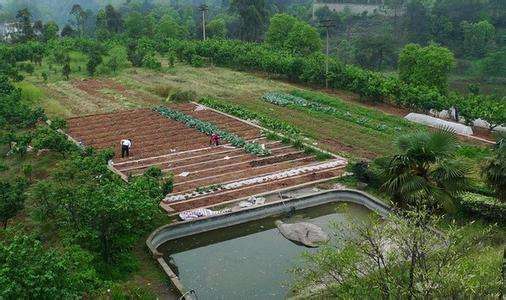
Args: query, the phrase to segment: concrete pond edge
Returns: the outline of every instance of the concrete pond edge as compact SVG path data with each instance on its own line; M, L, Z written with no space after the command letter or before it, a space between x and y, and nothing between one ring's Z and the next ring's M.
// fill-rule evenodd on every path
M264 204L243 209L239 211L201 218L196 220L178 222L162 226L154 230L146 240L146 244L150 251L181 296L185 299L195 299L190 290L183 286L176 274L165 261L161 253L156 249L166 242L187 236L192 235L245 223L277 214L287 213L295 209L299 210L330 203L345 202L349 202L365 206L370 210L375 212L386 219L391 212L391 207L375 197L362 191L351 189L334 189L316 192L311 194L285 200L280 200Z

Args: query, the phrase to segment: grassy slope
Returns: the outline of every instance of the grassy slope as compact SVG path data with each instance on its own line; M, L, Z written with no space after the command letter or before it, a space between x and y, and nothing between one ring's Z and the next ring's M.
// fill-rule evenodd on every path
M40 70L28 78L23 87L27 95L34 95L30 101L41 104L48 112L50 116L70 116L102 112L135 106L144 107L153 105L160 102L152 99L163 99L156 95L158 90L170 91L178 89L191 89L196 91L199 96L211 96L288 122L301 128L305 135L316 140L324 148L352 158L373 157L390 154L393 149L392 142L397 135L407 131L418 130L419 126L406 125L405 121L396 116L390 116L361 104L346 102L334 97L335 104L367 116L375 121L387 123L391 125L399 122L399 132L373 132L368 128L348 121L323 114L310 112L300 109L283 108L266 103L259 98L268 91L285 91L302 90L299 86L250 74L217 67L197 68L178 64L175 68L164 68L163 73L144 69L125 69L115 76L109 77L132 91L151 96L150 100L134 95L126 101L122 97L102 97L92 96L76 88L70 83L62 80L58 74L51 74L48 83L43 83L40 77ZM459 152L459 157L473 166L477 178L481 159L487 155L489 151L480 149L474 146L466 145ZM132 281L142 284L146 282L160 282L160 273L152 270L147 272L144 266L139 273L133 275ZM502 248L493 243L493 248L486 253L499 255ZM84 69L84 63L80 61L73 65L73 70ZM73 79L81 79L84 75L82 71L72 75ZM140 261L145 261L147 256L139 254ZM100 90L106 96L110 91ZM504 236L497 237L504 242Z

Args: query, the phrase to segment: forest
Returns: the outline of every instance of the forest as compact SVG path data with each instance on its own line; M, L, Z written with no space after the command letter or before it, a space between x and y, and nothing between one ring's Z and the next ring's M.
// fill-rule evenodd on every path
M242 119L252 120L272 132L266 135L323 160L329 155L302 145L308 141L349 160L349 174L332 182L366 190L394 207L399 227L385 227L385 232L408 258L390 257L397 265L379 264L364 275L359 264L370 265L382 259L373 245L368 246L352 241L340 252L330 245L313 255L305 255L306 267L292 270L296 292L322 283L318 280L334 276L321 296L336 296L381 298L500 297L505 294L506 238L506 149L503 130L506 123L506 0L386 0L382 1L234 0L113 0L0 0L0 222L0 298L117 298L152 299L173 297L168 282L145 248L146 235L169 220L158 205L174 188L174 174L165 174L156 165L126 182L109 170L114 151L80 147L67 138L69 118L192 101ZM231 144L257 156L270 156L270 150L175 110L157 107L157 111L208 134L219 132ZM454 110L450 120L474 128L476 136L460 137L446 128L436 130L406 121L402 116L411 112L435 115ZM441 241L432 235L433 227L446 233L452 240L440 249ZM369 241L381 240L381 231L361 231Z

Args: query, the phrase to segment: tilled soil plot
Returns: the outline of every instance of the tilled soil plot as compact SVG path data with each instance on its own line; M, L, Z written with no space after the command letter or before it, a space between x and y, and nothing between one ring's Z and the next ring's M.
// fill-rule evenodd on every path
M100 114L68 119L68 134L86 146L91 146L97 149L113 148L115 152L113 163L115 169L127 176L137 176L142 174L151 166L159 167L163 172L174 176L174 191L161 203L161 207L171 212L210 206L234 199L323 179L336 177L341 174L346 162L305 173L300 173L232 189L214 191L208 194L195 192L222 185L285 172L323 163L317 161L315 157L291 146L277 141L271 141L262 137L261 129L245 122L208 109L196 109L195 104L178 104L171 107L201 120L212 123L249 141L256 141L272 151L269 157L258 157L231 146L224 140L220 146L210 146L208 136L179 122L171 120L150 109L127 110L109 114ZM121 158L121 146L119 142L123 139L131 139L133 144L129 158ZM193 194L177 201L170 200L172 196Z

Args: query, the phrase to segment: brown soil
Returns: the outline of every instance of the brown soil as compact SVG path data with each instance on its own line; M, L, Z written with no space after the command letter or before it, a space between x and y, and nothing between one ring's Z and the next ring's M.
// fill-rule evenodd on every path
M165 172L174 174L174 193L191 192L200 187L221 184L287 170L307 165L316 161L314 157L281 142L267 140L261 136L261 131L256 127L216 112L207 110L195 111L195 104L183 104L171 105L171 107L182 111L199 119L210 122L223 129L230 131L247 140L257 140L273 152L270 157L257 157L242 150L225 145L217 147L209 146L209 137L202 133L181 123L169 119L150 109L127 110L108 114L99 114L68 119L68 134L86 146L92 146L98 149L111 148L115 149L114 167L126 176L142 174L148 167L155 166L160 168ZM243 196L250 192L262 191L266 188L277 188L305 182L334 176L335 172L328 170L323 170L313 174L307 174L294 178L289 178L240 190L236 196ZM200 200L181 206L194 208L229 200L234 193L227 193L222 197L215 194L210 201ZM132 139L132 148L130 158L121 158L120 140L126 138ZM102 86L104 82L90 81L85 85L93 91ZM186 171L188 176L178 176Z
M105 98L108 99L114 99L114 97L103 92L105 89L114 91L123 96L127 98L141 98L148 99L156 103L160 101L154 98L150 95L146 93L142 93L138 91L134 91L126 88L122 85L110 79L96 80L98 79L84 79L82 80L76 80L72 81L72 85L76 88L87 93L92 96Z

